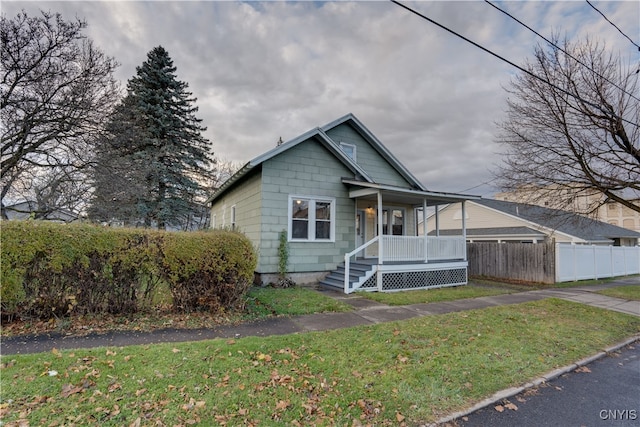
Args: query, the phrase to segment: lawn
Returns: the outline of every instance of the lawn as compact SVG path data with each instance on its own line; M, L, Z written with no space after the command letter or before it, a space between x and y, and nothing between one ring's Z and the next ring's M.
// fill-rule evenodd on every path
M340 312L349 311L354 309L349 305L331 298L311 289L300 287L292 287L290 288L252 288L248 296L250 301L249 312L255 315L261 313L279 315L300 315L325 312Z
M385 292L359 292L357 295L389 305L407 305L411 304L449 301L468 298L474 298L486 296L491 296L516 292L514 289L503 286L482 286L476 285L470 284L462 286L420 290L383 293Z
M211 328L224 324L232 324L272 316L309 314L314 313L350 311L352 307L308 288L294 287L285 289L256 287L251 289L247 295L245 311L236 312L221 311L216 313L203 312L177 313L172 312L169 304L158 304L159 309L142 312L127 316L107 315L94 315L74 316L67 318L56 318L49 321L42 321L35 319L27 319L2 325L1 334L4 337L29 334L40 334L54 332L62 332L72 335L85 335L89 333L100 333L112 330L131 330L143 332L166 328L194 329L199 328Z
M2 356L0 413L5 427L22 425L82 425L98 423L105 426L188 425L351 425L355 424L410 425L433 421L449 413L467 407L498 390L521 384L550 370L573 362L640 331L640 318L557 299L547 299L523 304L497 307L348 329L262 338L252 337L242 339L52 352L43 354Z
M608 296L627 300L640 301L640 285L629 285L627 286L622 286L601 290L596 293Z

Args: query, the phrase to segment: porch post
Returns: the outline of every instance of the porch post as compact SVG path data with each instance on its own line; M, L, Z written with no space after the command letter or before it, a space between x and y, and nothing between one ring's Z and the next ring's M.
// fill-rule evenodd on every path
M423 226L424 248L424 262L427 263L428 261L428 242L427 237L428 233L427 226L427 213L426 215L427 207L427 200L425 197L423 200L423 204L422 209L423 211L422 216ZM437 210L437 205L436 208Z
M377 197L378 231L378 264L383 264L384 249L383 240L383 218L382 197L382 193L379 189L377 193ZM383 287L382 278L382 271L378 268L376 275L376 282L378 291L382 291Z
M462 203L461 213L462 217L462 234L464 245L465 250L464 251L464 260L467 261L466 240L466 201L463 200Z
M439 213L439 206L437 205L435 205L435 220L436 236L439 237L440 235Z

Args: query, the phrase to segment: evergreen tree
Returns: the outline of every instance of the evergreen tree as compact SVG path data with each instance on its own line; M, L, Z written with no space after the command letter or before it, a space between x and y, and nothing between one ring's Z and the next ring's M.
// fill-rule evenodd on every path
M192 212L196 203L206 197L206 185L213 179L215 162L209 141L201 135L206 129L195 115L198 109L193 105L196 100L188 90L187 83L179 81L176 76L176 68L166 50L160 46L148 53L146 61L138 67L136 75L128 81L127 95L112 117L107 127L107 135L97 156L95 175L96 192L92 211L93 217L100 218L108 214L129 216L133 215L143 220L146 226L155 225L163 230L168 224L177 225L184 224Z

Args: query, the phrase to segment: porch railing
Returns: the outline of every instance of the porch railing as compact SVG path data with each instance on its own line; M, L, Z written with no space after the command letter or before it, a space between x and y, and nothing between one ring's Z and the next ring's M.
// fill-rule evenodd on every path
M354 250L350 252L345 254L344 259L345 269L344 286L344 290L346 294L350 293L350 261L353 256L359 253L364 250L373 243L378 242L379 237L377 236L371 240L370 240Z
M361 252L371 245L377 242L382 246L382 262L421 262L451 260L459 260L466 259L466 242L463 237L435 236L428 236L426 247L427 255L425 258L425 241L424 236L404 236L384 235L381 239L377 236L350 252L344 255L345 270L344 285L345 293L350 293L350 262L352 257Z
M439 236L428 236L427 240L428 244L428 260L438 261L443 260L466 259L466 239L463 237Z
M439 236L428 236L426 248L427 252L425 257L425 241L424 236L404 236L384 235L382 241L384 249L383 254L383 262L434 261L461 259L466 259L466 244L465 239L461 237Z

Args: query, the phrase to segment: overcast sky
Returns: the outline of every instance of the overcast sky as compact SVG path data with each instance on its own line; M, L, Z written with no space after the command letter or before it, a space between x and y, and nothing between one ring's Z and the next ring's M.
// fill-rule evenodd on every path
M493 195L491 170L500 160L495 142L496 125L504 116L506 95L503 89L517 70L462 40L390 2L306 2L118 1L63 2L2 0L2 13L11 18L22 8L32 15L40 9L61 13L65 19L82 18L88 22L86 33L103 51L121 64L116 75L124 87L151 49L161 44L173 58L179 80L186 81L197 100L198 111L218 159L244 163L272 148L281 136L284 141L352 112L432 191L464 192L486 196ZM482 1L429 2L405 2L423 14L520 65L543 40ZM611 49L636 63L639 59L638 49L584 1L514 1L495 3L548 38L554 32L574 38L589 35L605 41ZM591 1L594 5L635 42L640 44L640 2Z

